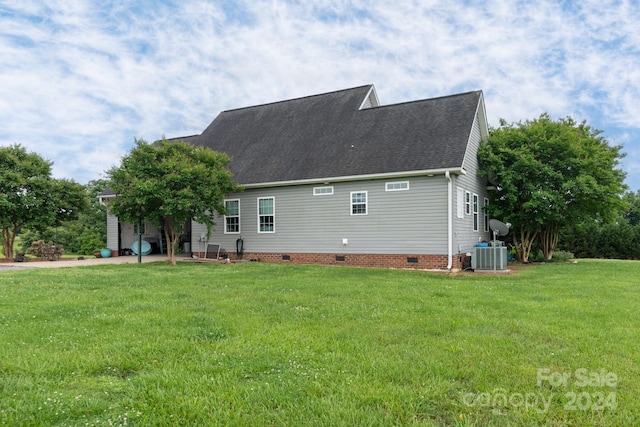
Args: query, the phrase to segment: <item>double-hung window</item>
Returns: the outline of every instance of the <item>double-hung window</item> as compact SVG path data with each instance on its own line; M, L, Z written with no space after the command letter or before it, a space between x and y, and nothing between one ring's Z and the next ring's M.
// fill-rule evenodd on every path
M489 231L489 218L490 220L488 208L489 204L489 200L488 198L484 198L484 210L483 208L484 216L484 231L487 232Z
M240 233L240 202L239 198L234 200L225 200L225 208L227 212L224 218L225 224L225 228L224 230L225 234L235 234Z
M478 230L479 232L479 198L477 194L473 194L473 231L477 232Z
M266 197L264 198L258 198L258 233L275 233L275 201L274 197Z
M465 213L466 215L470 215L471 213L471 194L469 191L465 191Z
M134 222L134 233L135 235L142 234L142 235L146 233L146 222L142 221L143 222Z
M363 191L359 192L350 192L351 198L351 215L367 215L367 191Z

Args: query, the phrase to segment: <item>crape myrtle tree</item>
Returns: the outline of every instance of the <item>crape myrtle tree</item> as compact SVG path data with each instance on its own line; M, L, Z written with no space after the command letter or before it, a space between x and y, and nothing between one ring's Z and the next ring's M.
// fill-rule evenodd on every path
M18 144L6 147L0 147L0 226L5 257L12 258L14 254L14 246L16 235L24 228L41 229L58 226L65 221L76 219L78 215L87 206L87 199L83 186L70 180L62 179L55 179L51 177L51 162L46 160L36 153L29 153L22 145Z
M623 182L626 174L619 168L619 161L623 156L620 146L610 146L599 130L593 129L585 122L577 123L570 117L553 120L546 114L542 114L538 119L509 124L501 119L499 128L491 128L488 141L480 147L478 154L480 173L485 174L497 189L491 193L491 202L489 209L493 217L512 223L512 238L518 259L527 263L534 242L538 242L545 258L551 259L558 240L559 231L563 227L591 219L607 222L613 220L624 205L622 194L626 188Z
M151 144L143 140L136 140L134 149L123 158L120 166L113 168L107 172L111 188L117 196L110 203L110 210L122 220L136 223L147 220L155 224L162 229L166 239L168 259L172 266L176 263L175 253L184 224L190 220L206 225L209 231L214 224L215 213L225 214L224 199L226 194L242 190L233 180L232 175L227 166L230 161L228 156L203 147L195 147L182 141L171 142L164 140Z

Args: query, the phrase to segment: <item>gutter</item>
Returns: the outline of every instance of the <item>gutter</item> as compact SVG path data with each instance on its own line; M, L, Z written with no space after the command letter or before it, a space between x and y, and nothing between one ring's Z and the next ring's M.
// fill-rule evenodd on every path
M245 189L287 186L316 184L323 185L327 185L331 183L359 181L377 179L383 179L406 178L414 176L431 176L452 173L459 175L466 175L467 172L461 167L460 168L438 169L398 172L370 174L316 178L283 181L279 181L258 183L240 183Z
M445 171L445 176L448 182L448 200L447 207L448 229L448 233L447 237L448 243L448 261L447 270L451 271L452 267L453 253L453 228L452 209L453 189L453 185L451 177L449 170Z

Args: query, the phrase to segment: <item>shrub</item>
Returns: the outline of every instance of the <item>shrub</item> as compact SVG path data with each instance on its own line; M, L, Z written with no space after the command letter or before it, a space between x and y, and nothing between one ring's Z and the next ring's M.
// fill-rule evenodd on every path
M529 262L538 263L546 262L547 261L541 249L537 248L533 250L532 250L530 255L529 258Z
M574 259L574 254L570 252L566 251L559 250L554 252L552 256L552 261L555 262L569 262Z
M90 228L86 228L80 235L77 240L80 243L79 248L79 253L87 255L92 254L96 251L106 246L104 241L97 230Z
M33 241L27 252L28 253L44 259L55 260L60 258L64 252L63 246L52 243L46 243L42 240Z

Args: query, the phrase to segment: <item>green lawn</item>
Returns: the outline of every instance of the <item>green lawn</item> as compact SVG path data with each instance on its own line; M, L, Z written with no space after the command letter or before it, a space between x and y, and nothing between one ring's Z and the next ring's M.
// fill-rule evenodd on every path
M184 263L172 268L166 264L120 265L0 272L0 425L99 425L180 426L221 425L479 425L640 425L640 262L582 260L576 264L551 264L521 268L515 274L499 276L476 274L449 275L424 272L250 263L221 265Z

